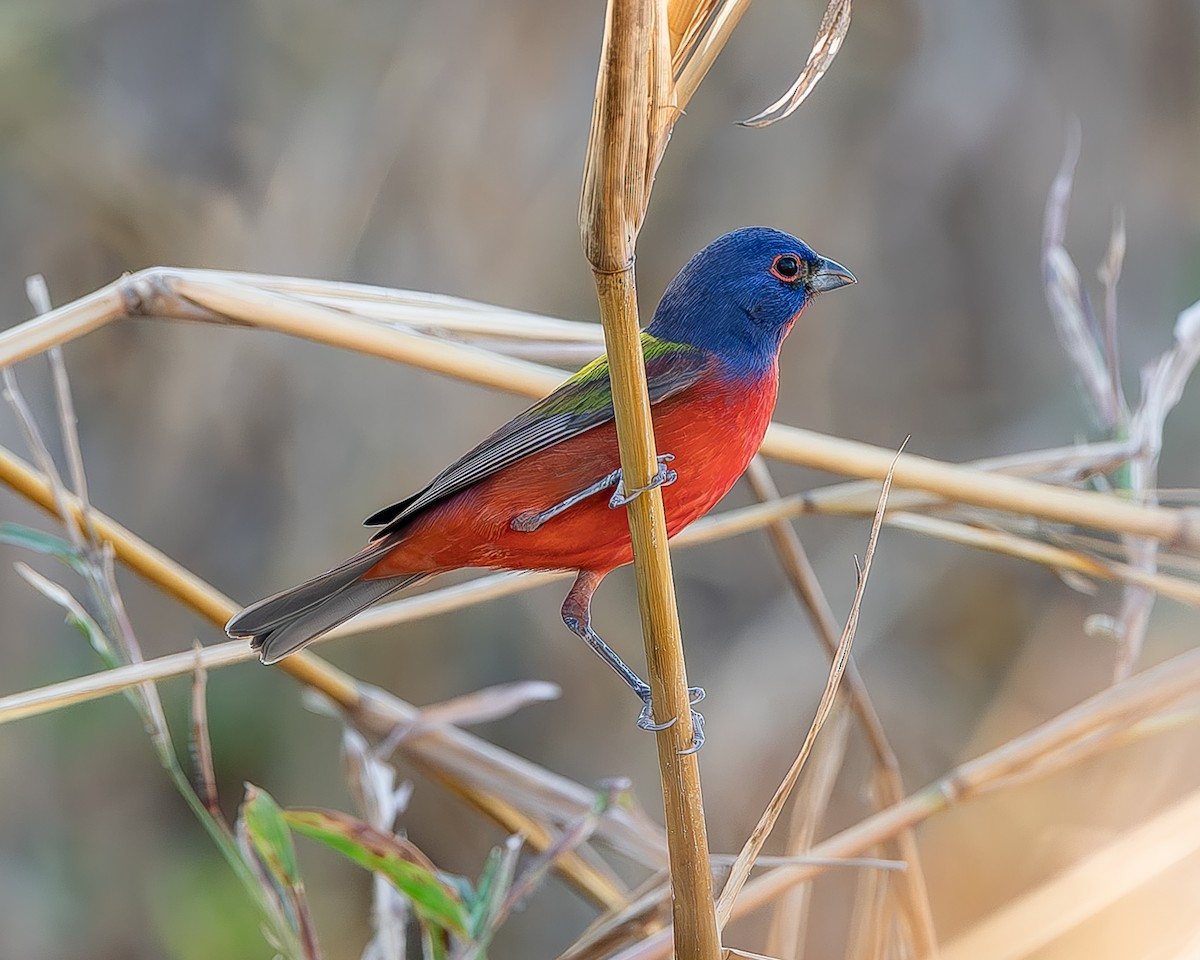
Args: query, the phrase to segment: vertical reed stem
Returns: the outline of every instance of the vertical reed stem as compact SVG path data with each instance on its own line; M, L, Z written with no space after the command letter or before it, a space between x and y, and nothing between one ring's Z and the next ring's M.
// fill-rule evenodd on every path
M667 3L663 0L609 0L580 206L581 233L586 255L593 268L609 363L621 465L626 488L645 487L658 470L640 335L633 264L636 237L645 213L654 174L676 115L671 77ZM656 722L677 721L657 735L672 883L675 953L682 960L718 960L720 955L697 756L681 754L692 745L693 732L661 491L657 488L635 498L628 507L641 617Z
M691 746L693 733L680 628L671 571L661 489L655 489L636 498L628 506L642 627L656 722L678 721L657 735L672 884L676 957L715 960L720 954L697 756L680 754ZM632 268L617 274L595 274L609 360L622 470L630 485L644 486L656 472L657 463L640 339L633 273Z

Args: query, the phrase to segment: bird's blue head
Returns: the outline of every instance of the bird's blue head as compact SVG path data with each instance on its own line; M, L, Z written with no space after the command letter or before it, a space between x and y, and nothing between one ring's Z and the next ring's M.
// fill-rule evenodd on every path
M661 339L693 345L712 352L733 367L755 371L769 368L798 315L815 295L857 282L854 276L842 265L821 256L799 239L772 228L750 227L732 231L709 244L687 263L665 291L647 332Z

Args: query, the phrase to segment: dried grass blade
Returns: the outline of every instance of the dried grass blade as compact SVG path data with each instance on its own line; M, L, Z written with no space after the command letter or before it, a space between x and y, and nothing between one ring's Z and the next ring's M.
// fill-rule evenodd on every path
M826 725L826 736L816 743L808 772L794 800L785 849L788 854L798 857L811 847L822 817L829 804L844 759L850 728L850 712L842 700ZM766 948L769 954L786 957L800 957L811 900L811 884L794 888L778 900L772 913ZM767 859L759 856L757 863L765 865Z
M733 904L749 877L754 861L774 826L790 794L811 751L817 735L832 709L841 679L847 665L870 569L883 520L888 495L891 485L891 470L883 480L876 516L873 521L862 567L859 572L856 592L827 682L808 733L796 758L743 848L717 901L717 915L719 926L723 929L731 917Z
M795 112L812 91L831 65L843 43L850 24L851 14L851 0L830 0L822 18L818 33L803 70L790 89L776 101L758 114L741 122L745 127L765 127L786 118Z
M191 698L191 751L197 779L196 790L198 797L211 816L218 821L222 819L217 790L211 743L207 718L206 692L207 688L207 673L199 656L203 648L197 640L193 647L195 658Z
M771 538L786 574L811 615L820 637L832 657L835 653L838 642L836 623L794 528L787 522L781 520L771 523ZM855 663L851 657L844 679L846 694L858 715L874 756L879 787L876 798L883 806L896 803L905 796L905 788L899 773L899 764ZM902 882L903 901L911 927L923 943L934 944L933 928L924 876L918 859L915 838L906 832L899 840L899 855L909 862L910 868ZM778 499L778 491L764 462L756 456L746 475L759 499Z
M674 48L672 65L678 109L684 110L701 82L750 5L750 0L707 0L695 6L689 23Z
M556 699L562 695L559 685L543 681L519 681L489 687L458 697L422 708L416 723L399 727L384 741L376 751L379 756L389 756L403 739L440 726L468 726L504 718L532 704Z

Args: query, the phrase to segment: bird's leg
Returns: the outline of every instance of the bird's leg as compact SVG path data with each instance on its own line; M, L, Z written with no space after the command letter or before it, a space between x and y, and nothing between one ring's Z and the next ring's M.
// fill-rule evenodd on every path
M658 466L657 473L646 486L625 492L619 470L616 489L609 501L609 509L615 509L628 504L637 497L657 487L674 483L678 476L676 471L667 468L666 463L675 460L674 455L668 453L657 456Z
M538 529L549 520L585 499L610 487L619 481L622 471L618 468L586 488L569 496L562 501L542 511L520 513L510 523L511 528L520 532L532 532Z
M569 496L560 502L542 511L528 511L517 515L510 523L512 529L519 532L534 532L551 519L584 500L615 485L617 489L608 503L611 508L616 508L629 502L641 493L660 485L673 483L677 476L676 472L666 468L665 463L675 459L672 454L664 454L658 458L659 464L658 473L648 486L638 490L627 496L624 494L621 479L623 473L619 467L589 486Z
M592 628L590 622L590 602L592 595L605 574L581 569L562 606L562 617L569 629L583 640L626 682L644 704L637 721L638 728L651 731L666 729L674 724L678 718L674 718L662 723L654 723L651 689L603 640ZM701 714L693 710L691 716L693 727L693 745L682 754L696 753L704 742L704 722ZM689 704L696 704L705 697L705 690L700 687L689 687Z

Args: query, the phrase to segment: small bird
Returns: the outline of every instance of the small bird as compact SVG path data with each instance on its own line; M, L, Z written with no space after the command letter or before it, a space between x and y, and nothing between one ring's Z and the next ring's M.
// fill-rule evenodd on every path
M696 254L669 285L642 340L656 444L661 451L657 474L645 489L627 489L622 481L607 357L598 358L453 463L418 492L371 515L363 524L381 527L363 550L322 575L244 608L225 627L230 637L248 639L265 664L279 661L377 601L436 574L465 567L579 571L562 607L562 620L620 675L644 703L637 726L651 731L665 727L653 721L650 687L591 629L590 600L607 573L632 561L631 535L622 506L646 491L662 485L667 532L670 537L710 510L736 482L761 444L776 402L779 348L812 297L858 281L844 266L820 256L800 240L776 229L754 226L727 233ZM703 741L702 717L695 713L694 751ZM704 696L702 688L690 689L692 704Z

